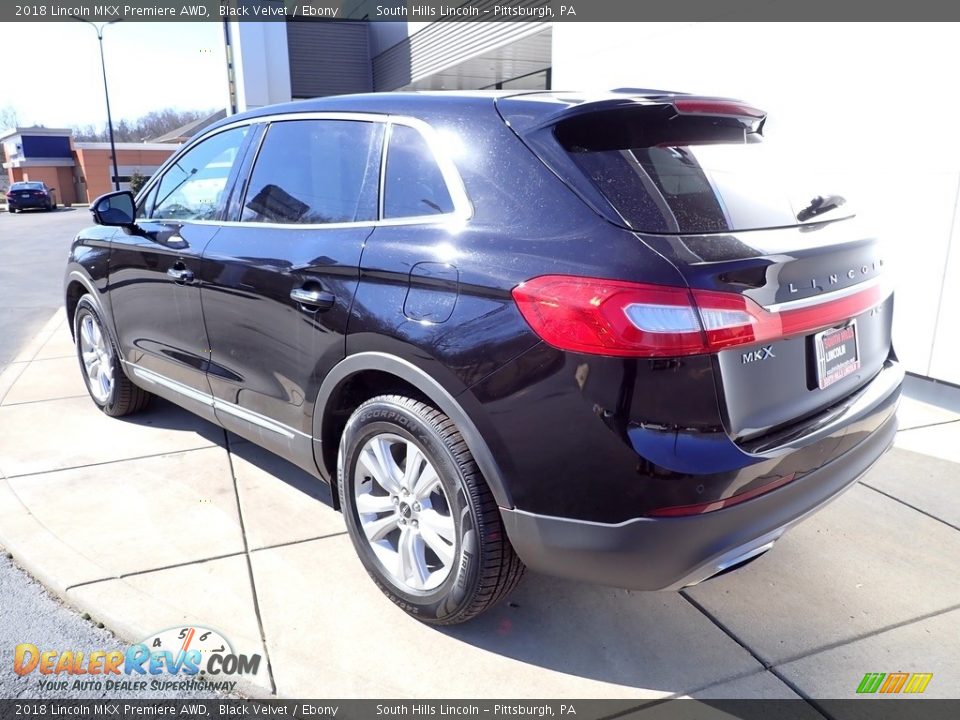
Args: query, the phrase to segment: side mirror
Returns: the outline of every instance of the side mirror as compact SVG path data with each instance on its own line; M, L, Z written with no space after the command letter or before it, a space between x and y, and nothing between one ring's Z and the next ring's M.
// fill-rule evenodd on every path
M105 194L97 198L91 207L92 212L95 223L106 226L127 227L134 225L135 219L135 204L133 195L128 191L118 191Z

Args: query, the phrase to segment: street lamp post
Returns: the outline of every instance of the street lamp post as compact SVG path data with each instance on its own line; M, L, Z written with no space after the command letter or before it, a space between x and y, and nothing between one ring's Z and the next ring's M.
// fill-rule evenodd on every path
M112 161L114 182L115 190L120 190L119 176L113 130L109 96L103 48L103 31L106 26L120 21L118 20L110 21L98 26L95 22L80 17L73 14L72 18L90 25L96 32L99 43L104 90L106 105L108 125L108 131Z

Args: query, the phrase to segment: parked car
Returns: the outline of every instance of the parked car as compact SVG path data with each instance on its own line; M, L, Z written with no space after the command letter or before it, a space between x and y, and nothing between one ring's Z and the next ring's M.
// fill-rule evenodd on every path
M589 97L570 93L408 93L334 97L263 108L225 119L175 154L139 193L111 192L93 203L95 225L76 236L66 273L66 304L85 381L95 404L112 417L137 412L156 394L279 454L329 484L360 559L380 589L409 614L430 623L460 623L491 607L517 584L525 566L558 576L641 590L679 589L744 564L769 549L782 533L852 485L891 446L903 373L891 345L892 293L884 278L880 244L861 228L843 197L820 188L795 196L786 186L794 168L765 164L764 113L739 101L651 91L623 91Z
M56 192L54 188L48 187L44 182L34 181L13 182L6 194L6 198L9 212L14 213L20 210L29 209L44 209L48 211L55 210L57 206Z

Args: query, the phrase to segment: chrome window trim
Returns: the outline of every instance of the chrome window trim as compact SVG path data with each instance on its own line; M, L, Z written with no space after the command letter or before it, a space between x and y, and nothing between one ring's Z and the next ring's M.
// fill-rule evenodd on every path
M258 227L297 230L339 229L386 226L421 225L452 223L461 224L473 217L473 207L469 199L461 176L449 154L443 151L439 135L429 123L409 116L371 113L309 111L305 112L281 113L240 120L219 127L193 140L172 156L155 174L137 197L145 197L162 178L175 160L191 150L196 145L220 133L243 126L261 124L266 125L257 150L258 155L270 126L274 122L301 120L340 120L385 123L378 193L378 219L335 223L312 223L308 224L257 222L230 220L208 220L141 218L137 222L172 222L184 225L214 225L224 227ZM454 212L387 219L382 218L385 187L386 158L393 124L405 125L419 132L427 144L439 168L454 206ZM256 164L256 156L250 170L251 175Z
M211 408L225 412L249 423L291 439L297 436L308 438L312 437L305 433L275 421L259 413L239 406L190 387L133 363L125 362L125 367L129 368L132 374L147 383L161 386Z

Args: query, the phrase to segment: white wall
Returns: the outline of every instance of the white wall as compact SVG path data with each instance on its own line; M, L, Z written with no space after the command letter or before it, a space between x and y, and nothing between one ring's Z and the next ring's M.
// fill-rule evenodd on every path
M624 86L657 88L741 98L770 112L766 135L780 137L817 171L835 181L887 243L885 256L897 286L894 334L897 352L910 371L960 384L960 216L957 209L960 190L960 93L951 79L957 65L960 24L823 24L555 23L553 30L553 82L556 89L607 89Z
M289 57L285 22L230 22L229 27L233 54L238 108L239 112L281 102L291 101L291 91Z

